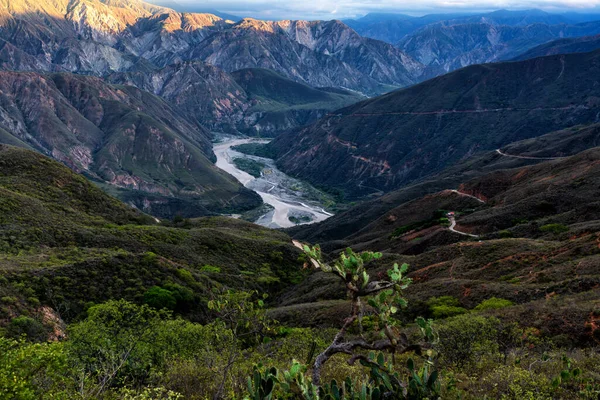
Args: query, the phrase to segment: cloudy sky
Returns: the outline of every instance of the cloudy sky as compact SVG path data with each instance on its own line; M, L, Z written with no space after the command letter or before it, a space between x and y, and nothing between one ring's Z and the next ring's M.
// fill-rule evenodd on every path
M360 16L370 12L394 12L421 15L429 13L467 12L487 11L499 9L525 9L538 8L553 12L575 11L580 12L595 12L600 13L600 0L450 0L173 0L182 5L193 7L211 8L244 17L248 16L265 19L337 19Z

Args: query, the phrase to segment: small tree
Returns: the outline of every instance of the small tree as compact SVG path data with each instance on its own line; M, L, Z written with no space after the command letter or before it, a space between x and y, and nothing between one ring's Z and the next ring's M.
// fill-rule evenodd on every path
M248 388L251 399L270 399L276 387L287 393L294 393L297 397L305 399L378 399L382 398L403 399L436 398L439 391L438 374L434 366L435 352L432 345L438 340L430 321L418 317L416 322L423 335L423 343L410 344L407 335L399 332L397 319L393 316L408 303L402 296L402 291L410 285L411 279L404 276L409 266L394 264L387 274L388 280L371 280L364 264L381 257L381 253L367 252L356 253L349 248L331 265L323 263L319 246L313 248L294 242L297 246L303 249L314 267L338 276L344 283L351 306L349 315L329 346L317 356L312 366L312 381L304 375L308 368L295 361L291 369L281 373L272 368L263 370L259 367L255 369L253 376L249 379ZM352 365L357 361L369 369L371 381L358 386L348 378L341 385L334 381L329 384L321 384L321 372L324 365L335 355L340 353L349 355L348 363ZM403 382L395 368L395 355L412 352L426 357L422 368L417 369L413 359L408 359L409 378ZM364 300L370 308L373 330L366 333L362 325L362 318L365 311ZM359 328L359 334L352 338L347 331L357 323Z
M221 380L213 398L217 399L221 398L231 369L235 363L242 355L240 346L245 347L250 347L261 343L272 328L264 307L264 298L256 298L258 294L254 291L247 292L227 290L221 293L217 293L213 299L208 302L208 308L217 314L216 324L220 324L231 334L230 346L225 350L226 364L222 369Z

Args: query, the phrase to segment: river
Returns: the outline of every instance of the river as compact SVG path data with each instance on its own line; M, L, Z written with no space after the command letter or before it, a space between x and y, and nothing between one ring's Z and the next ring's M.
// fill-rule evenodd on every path
M283 173L276 168L273 160L244 154L231 149L235 146L247 143L267 143L267 140L229 138L224 138L222 142L215 143L213 150L217 157L216 166L232 175L246 187L258 193L266 204L274 208L255 222L260 225L272 228L285 228L299 225L288 218L293 217L310 219L309 223L321 222L333 215L324 210L324 206L317 200L308 195L306 191L297 189L306 187L306 184ZM245 158L261 162L266 166L261 177L257 178L237 168L232 159L236 158ZM317 190L311 187L311 191Z

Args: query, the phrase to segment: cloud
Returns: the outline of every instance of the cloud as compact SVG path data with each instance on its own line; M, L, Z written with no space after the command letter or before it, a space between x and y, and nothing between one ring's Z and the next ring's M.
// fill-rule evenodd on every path
M369 12L394 12L418 15L435 12L453 12L462 11L466 12L487 11L499 9L525 9L538 8L550 11L579 11L594 10L600 13L600 0L444 0L365 0L361 1L353 0L315 0L311 1L303 0L201 0L175 0L179 3L192 6L211 8L233 13L242 16L250 16L268 19L279 19L283 18L294 19L325 19L351 17L363 15Z

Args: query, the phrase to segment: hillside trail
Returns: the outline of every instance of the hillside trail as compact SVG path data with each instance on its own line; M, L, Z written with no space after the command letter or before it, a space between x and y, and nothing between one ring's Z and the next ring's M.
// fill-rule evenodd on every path
M456 222L455 217L452 211L448 217L450 224L449 231L465 236L476 238L478 238L481 236L459 231L455 229L457 223ZM468 197L474 199L483 204L487 203L483 200L475 196L455 190L451 190L451 192L455 193L461 196Z
M566 157L543 157L523 156L513 155L507 154L503 152L499 149L496 149L496 153L503 156L513 158L529 160L558 160L568 158Z
M461 235L475 238L479 238L479 235L476 235L463 232L459 231L455 229L456 223L455 217L454 216L450 216L449 219L450 224L451 224L449 228L450 231Z

